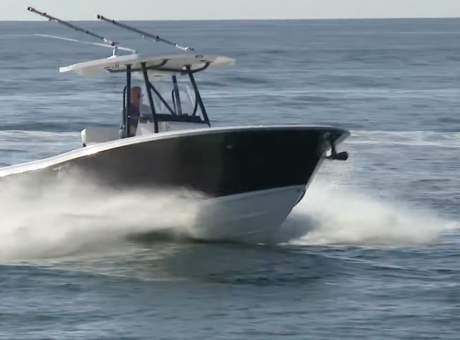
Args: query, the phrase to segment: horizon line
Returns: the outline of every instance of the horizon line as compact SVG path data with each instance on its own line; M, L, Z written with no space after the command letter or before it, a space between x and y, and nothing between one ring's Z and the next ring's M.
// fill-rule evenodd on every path
M140 22L192 22L199 21L203 22L226 21L316 21L351 20L412 20L431 19L435 20L444 19L460 19L460 16L456 17L445 17L442 16L438 17L374 17L352 18L346 18L348 17L340 18L279 18L275 19L271 18L255 18L233 19L115 19L119 21ZM47 20L39 19L31 20L5 19L7 20L0 20L0 22L50 22ZM101 21L96 19L75 19L71 20L65 20L71 22L84 22Z

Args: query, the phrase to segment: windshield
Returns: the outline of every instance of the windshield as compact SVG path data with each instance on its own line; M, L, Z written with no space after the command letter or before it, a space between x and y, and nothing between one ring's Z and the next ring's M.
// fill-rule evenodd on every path
M152 89L151 93L155 112L161 114L184 115L201 115L201 111L199 107L193 88L189 82L176 80L173 78L169 80L151 81ZM148 96L144 96L143 100L146 105L150 106L150 104Z

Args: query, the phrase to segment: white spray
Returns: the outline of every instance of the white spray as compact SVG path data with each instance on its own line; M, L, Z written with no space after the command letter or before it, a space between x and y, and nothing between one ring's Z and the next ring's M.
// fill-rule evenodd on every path
M310 188L303 200L294 210L284 225L285 232L297 232L300 237L291 244L314 245L348 245L371 246L385 245L389 246L424 244L436 242L442 231L455 228L453 223L438 217L431 211L416 209L400 203L392 203L378 199L317 180Z
M7 185L2 183L2 190L0 194L0 260L62 256L92 248L100 250L129 235L159 231L166 232L174 236L188 235L194 232L191 229L201 195L185 191L167 192L159 190L139 191L128 191L103 190L90 183L83 184L71 179L50 185L36 184L28 180L20 182L16 181Z

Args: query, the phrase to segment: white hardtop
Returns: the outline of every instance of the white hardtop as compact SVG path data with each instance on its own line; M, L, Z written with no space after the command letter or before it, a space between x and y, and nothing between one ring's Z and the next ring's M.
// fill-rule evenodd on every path
M127 65L131 65L132 72L142 72L142 64L144 62L148 71L149 77L161 78L184 72L186 72L186 67L190 66L191 71L200 70L209 65L206 69L216 69L230 67L235 64L235 59L221 56L185 55L153 56L143 58L136 54L131 55L113 56L108 58L95 60L76 64L60 68L60 72L75 72L80 75L86 77L93 77L101 74L105 72L126 72Z

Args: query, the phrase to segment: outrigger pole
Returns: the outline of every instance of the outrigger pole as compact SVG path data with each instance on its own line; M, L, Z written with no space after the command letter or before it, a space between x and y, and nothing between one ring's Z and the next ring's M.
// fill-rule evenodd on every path
M108 44L114 47L118 46L118 42L115 42L105 38L101 36L84 29L80 28L69 23L65 21L59 19L47 14L48 13L39 11L32 7L28 7L27 9L32 12L44 17L50 20L51 21L55 21L59 23L77 31L82 32L93 37L97 39L99 39Z
M80 41L73 39L58 37L56 36L40 35L43 36L82 43L95 45L113 48L113 56L117 56L117 51L120 50L131 52L135 54L138 52L134 50L129 48L118 46L119 43L108 39L102 36L96 34L92 32L81 28L59 19L50 15L45 12L39 11L32 7L28 7L27 10L46 18L50 21L54 21L59 23L72 29L86 34L103 41L106 44L97 43L93 43Z
M176 43L167 40L160 37L161 36L151 34L147 32L143 31L140 30L119 22L112 19L110 19L98 14L96 17L100 20L104 21L109 22L119 27L124 28L131 31L142 35L144 39L146 37L153 39L157 42L159 41L175 47L180 49L184 51L194 51L194 48L188 47L183 47Z

